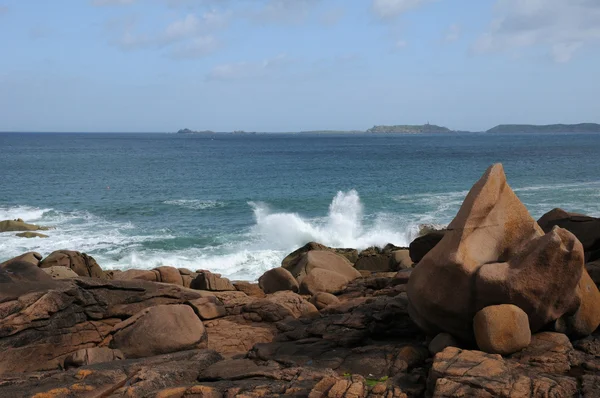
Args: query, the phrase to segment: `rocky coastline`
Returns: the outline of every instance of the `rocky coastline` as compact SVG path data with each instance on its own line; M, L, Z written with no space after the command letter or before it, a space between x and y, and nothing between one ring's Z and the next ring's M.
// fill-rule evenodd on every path
M455 219L443 230L427 229L406 248L391 245L363 250L327 247L313 241L289 254L278 268L265 272L257 283L230 280L212 272L164 266L151 270L104 270L89 254L60 249L44 258L33 251L0 264L0 397L312 397L599 397L600 389L600 219L554 208L536 222L508 185L501 164L491 166L469 192ZM0 221L0 232L44 230L21 220Z

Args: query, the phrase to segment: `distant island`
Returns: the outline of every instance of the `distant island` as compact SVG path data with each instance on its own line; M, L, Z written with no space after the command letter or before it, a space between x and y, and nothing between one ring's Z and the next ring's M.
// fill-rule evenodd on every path
M557 124L545 125L509 124L499 125L486 131L486 133L504 134L523 133L600 133L600 124L592 123L582 123L578 124Z
M439 126L427 123L423 125L391 125L393 126L378 125L366 130L366 133L390 133L413 134L418 134L441 133L450 133L454 131L447 128L448 127Z
M335 135L352 134L438 134L475 133L470 131L453 130L446 127L427 123L422 125L378 125L366 130L317 130L294 132L288 132L287 134ZM600 133L600 124L594 123L581 123L577 124L559 124L541 125L519 124L501 124L486 131L477 133L504 134L550 133ZM243 130L236 130L232 132L225 132L221 133L208 130L197 131L186 128L178 130L177 134L211 135L226 134L244 135L267 134L267 133L247 132Z
M177 134L207 134L205 135L211 134L215 134L215 132L208 130L201 131L197 131L191 130L187 128L185 128L178 131L177 130Z

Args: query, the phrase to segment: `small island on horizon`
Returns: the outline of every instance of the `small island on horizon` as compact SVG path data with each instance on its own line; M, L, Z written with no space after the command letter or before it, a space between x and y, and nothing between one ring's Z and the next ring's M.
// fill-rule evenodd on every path
M340 134L438 134L461 133L505 134L540 133L600 133L600 124L596 123L560 124L539 125L527 124L501 124L485 131L474 131L454 130L444 126L426 123L422 125L376 125L369 129L365 130L317 130L293 132L286 132L289 134L339 135ZM215 132L211 130L205 130L197 131L186 128L178 130L177 134L211 135L220 134L252 135L259 134L270 134L265 132L247 132L242 130L238 130L231 132Z

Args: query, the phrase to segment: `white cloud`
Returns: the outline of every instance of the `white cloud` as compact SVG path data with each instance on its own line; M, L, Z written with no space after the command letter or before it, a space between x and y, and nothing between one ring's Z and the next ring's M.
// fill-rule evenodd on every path
M212 33L226 24L227 20L227 15L209 11L198 17L196 14L189 14L181 19L174 21L170 24L162 31L157 34L151 34L135 31L135 23L130 23L126 25L121 36L115 43L124 50L133 50L149 48L160 48L171 47L171 55L175 58L197 58L208 54L218 48L218 42Z
M271 76L279 71L288 64L289 58L284 54L258 62L244 62L224 64L215 66L209 73L207 77L208 80L236 80L262 78Z
M374 13L380 18L384 20L392 19L410 10L418 7L424 4L434 1L435 0L372 0L372 8Z
M262 23L300 23L305 21L320 1L321 0L267 0L265 5L257 10L250 13L251 18L257 22Z
M569 62L577 52L586 47L600 45L600 0L497 0L494 10L494 17L487 31L473 45L474 53L505 52L519 52L525 50L532 50L541 49L558 62Z
M95 6L102 6L121 5L126 5L134 3L137 0L92 0L92 4Z
M457 41L460 38L461 34L461 28L458 24L454 24L450 26L446 32L444 37L444 41L449 43Z
M205 36L201 36L176 46L171 53L172 58L185 59L190 59L202 57L212 52L218 48L219 44L215 37L209 35Z

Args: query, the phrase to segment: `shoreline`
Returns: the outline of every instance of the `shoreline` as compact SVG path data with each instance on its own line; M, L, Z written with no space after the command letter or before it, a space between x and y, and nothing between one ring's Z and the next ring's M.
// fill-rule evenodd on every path
M0 264L0 360L0 395L15 397L48 394L59 397L81 396L82 392L100 396L161 397L305 396L314 397L393 397L524 396L591 397L600 394L600 330L600 219L555 209L534 220L506 182L501 164L491 166L467 195L457 215L447 228L425 230L406 248L391 245L363 250L332 248L312 241L285 256L280 266L267 271L256 282L232 281L210 272L162 266L152 270L105 271L86 253L56 250L45 258L29 252Z

